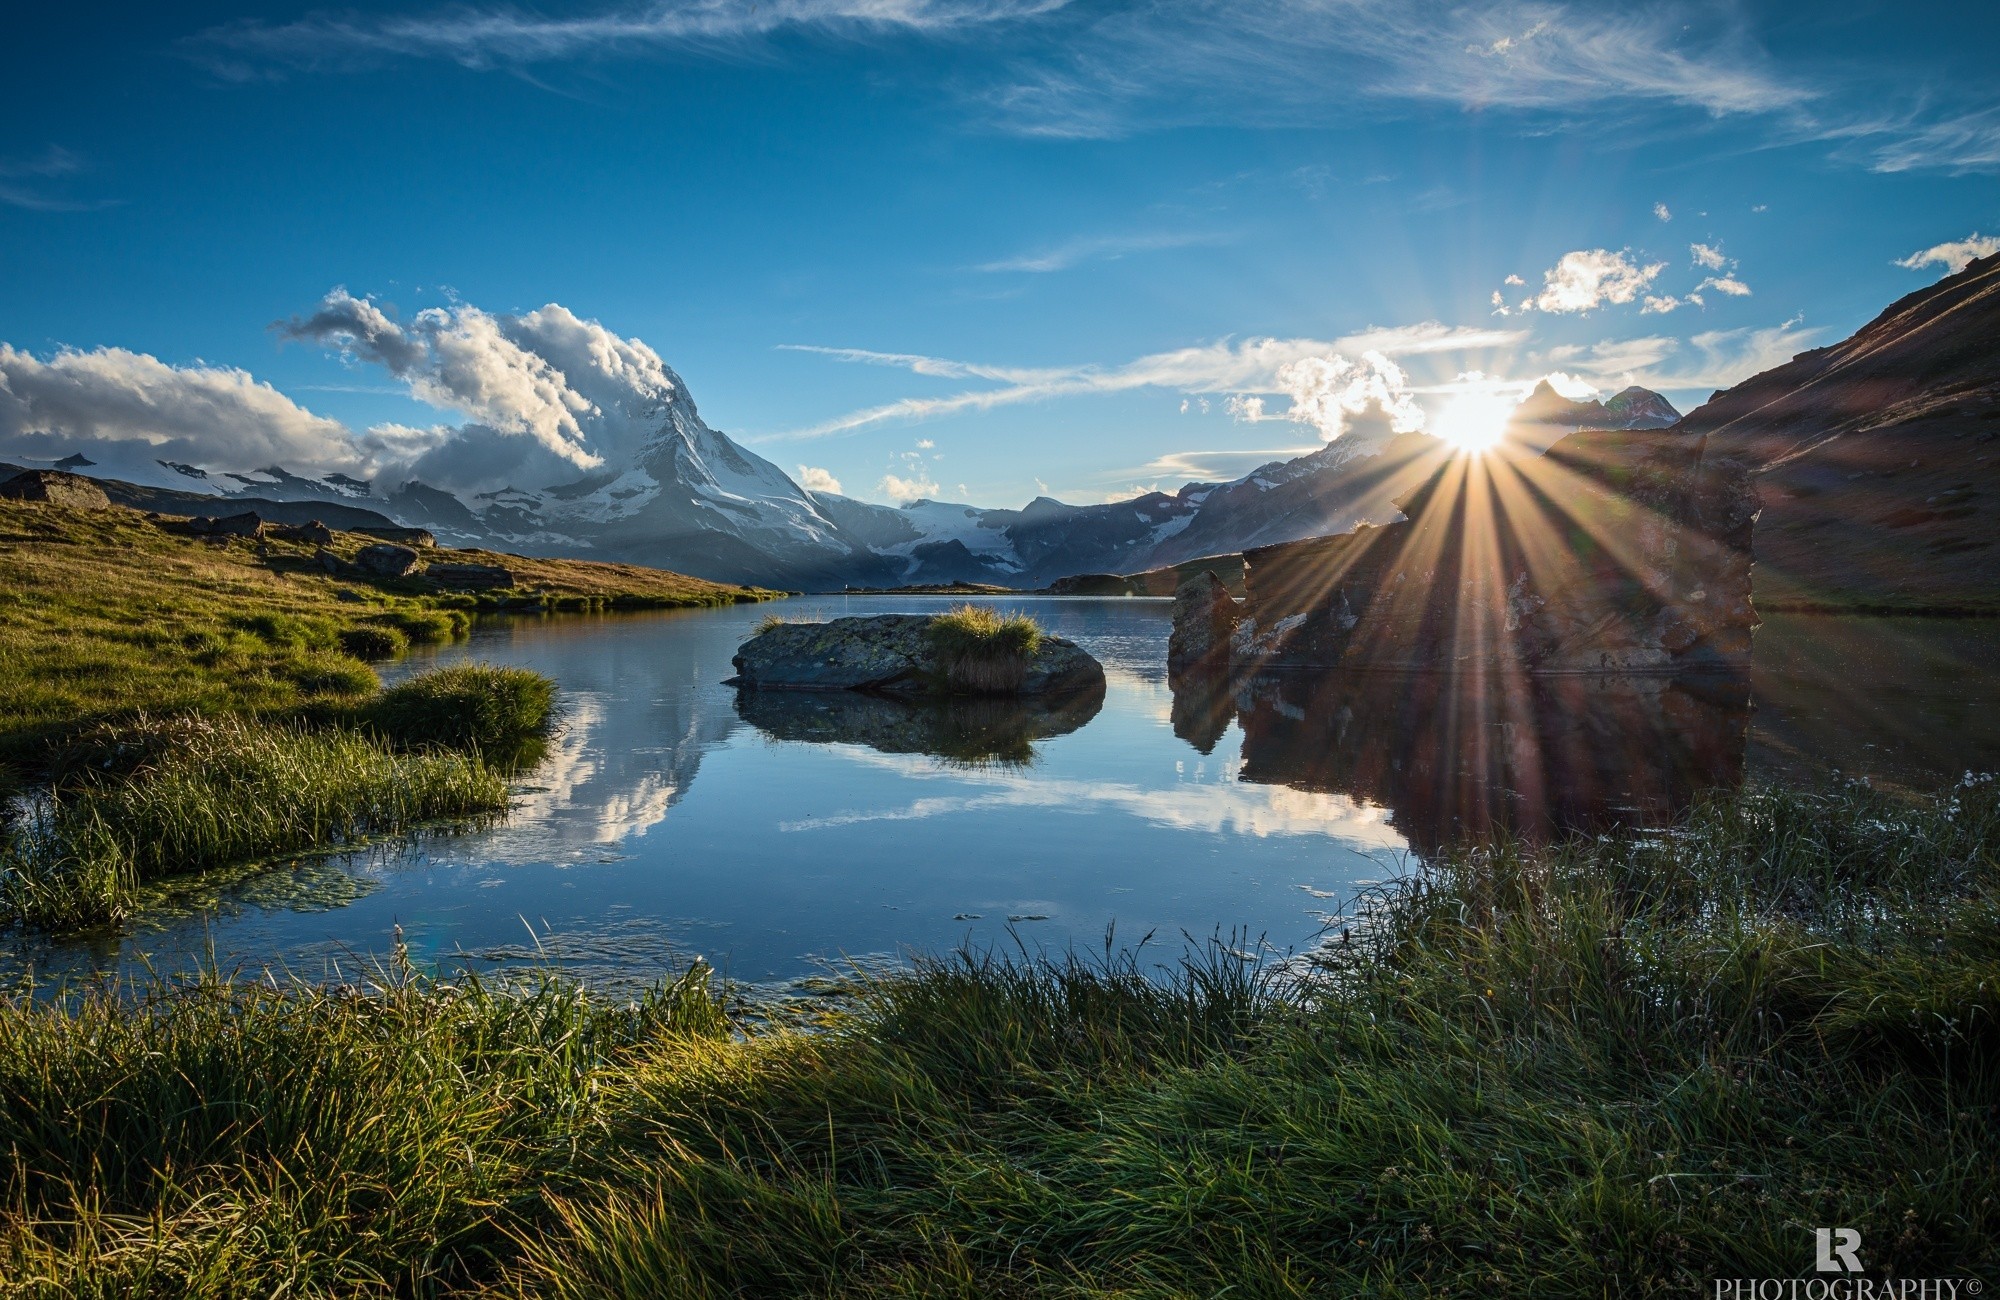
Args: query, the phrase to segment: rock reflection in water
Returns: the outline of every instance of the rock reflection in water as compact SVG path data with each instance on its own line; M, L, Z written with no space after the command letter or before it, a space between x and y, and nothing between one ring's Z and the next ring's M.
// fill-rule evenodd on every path
M895 698L851 691L739 691L735 706L740 717L773 738L792 741L855 743L890 754L925 753L962 765L1025 765L1035 760L1035 742L1075 731L1096 716L1105 701L1101 685L1056 700L1043 697L963 697L931 700Z
M1395 826L1419 853L1431 852L1457 839L1502 830L1537 839L1626 825L1657 825L1672 819L1702 790L1740 785L1752 706L1749 682L1735 677L1507 676L1336 672L1321 674L1265 674L1230 684L1199 680L1175 683L1174 731L1199 749L1214 745L1233 717L1244 732L1241 780L1343 794L1387 806Z

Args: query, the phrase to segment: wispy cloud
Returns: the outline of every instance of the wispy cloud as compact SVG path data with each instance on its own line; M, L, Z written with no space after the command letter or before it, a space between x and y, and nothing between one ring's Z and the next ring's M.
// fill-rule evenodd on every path
M1690 28L1688 8L1678 5L1591 9L1530 1L1461 7L1438 0L1185 0L1115 8L1065 38L1060 57L1024 64L987 98L992 111L1017 130L1057 136L1111 136L1153 125L1210 122L1317 123L1334 104L1445 103L1480 109L1593 110L1621 101L1667 103L1715 114L1763 113L1799 107L1814 98L1814 91L1777 74L1741 22L1707 20Z
M117 200L78 200L62 194L55 182L83 171L84 165L79 155L53 144L36 155L0 160L0 204L31 211L55 213L93 211L117 205Z
M513 7L446 6L425 14L315 13L285 24L246 19L210 29L186 42L186 52L221 75L246 79L286 69L326 72L397 58L437 58L473 68L521 68L569 60L640 57L676 47L718 51L791 28L854 36L895 31L940 33L1040 15L1061 8L1068 0L672 0L651 3L610 7L574 16L552 17Z
M2000 238L1984 236L1975 231L1962 240L1948 241L1914 252L1907 257L1896 260L1895 265L1914 270L1933 265L1943 266L1949 275L1961 271L1974 259L1990 256L2000 251Z
M1959 173L2000 170L2000 108L1989 108L1927 122L1919 120L1890 124L1875 132L1855 132L1869 144L1872 170L1891 173L1934 168Z
M1606 390L1633 384L1670 392L1706 391L1731 387L1754 375L1790 361L1794 355L1814 345L1824 330L1804 327L1795 318L1774 326L1700 332L1683 342L1672 337L1648 336L1583 345L1558 346L1539 354L1539 358Z
M1286 394L1281 374L1287 366L1315 358L1363 356L1371 352L1390 357L1517 346L1526 339L1526 331L1444 325L1434 321L1404 327L1374 328L1336 340L1254 338L1241 341L1225 340L1144 356L1118 366L1087 365L1034 368L1007 367L913 354L789 344L787 348L863 364L892 366L928 377L989 380L997 386L932 397L907 397L841 415L805 428L763 438L821 438L893 421L926 419L1066 396L1109 393L1155 388L1186 393Z
M1159 232L1078 238L1041 250L982 264L974 269L986 272L1046 273L1065 270L1085 262L1119 259L1133 254L1197 246L1213 246L1229 242L1234 236L1213 232L1166 232Z

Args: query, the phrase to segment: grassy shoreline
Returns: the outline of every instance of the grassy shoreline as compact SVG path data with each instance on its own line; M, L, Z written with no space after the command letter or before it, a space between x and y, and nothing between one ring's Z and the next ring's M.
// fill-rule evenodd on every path
M1667 834L1460 853L1382 892L1311 963L1259 974L1219 948L1162 974L1129 954L1030 962L963 953L856 986L854 1004L811 1033L731 1022L700 968L635 1004L611 1005L555 983L505 988L390 969L366 989L208 981L0 1004L0 1145L14 1157L0 1224L0 1294L713 1296L1503 1294L1708 1294L1713 1277L1810 1277L1815 1224L1858 1227L1872 1276L1990 1276L2000 1252L2000 799L1986 780L1917 800L1866 790L1760 791L1703 805Z
M441 590L421 577L389 579L329 575L316 561L317 546L308 542L188 537L140 512L118 508L91 510L0 500L0 788L32 778L59 745L91 726L147 713L235 714L292 721L365 697L379 686L366 660L392 656L407 644L447 641L463 635L478 613L719 606L779 595L634 566L537 559L438 548L436 559L502 565L515 575L516 587L476 594ZM373 538L337 532L328 550L348 560Z

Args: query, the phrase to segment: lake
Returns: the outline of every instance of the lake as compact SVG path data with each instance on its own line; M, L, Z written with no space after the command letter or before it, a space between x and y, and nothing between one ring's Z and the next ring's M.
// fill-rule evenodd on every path
M1814 780L1832 771L1918 785L2000 765L1996 623L1769 616L1749 682L1571 678L1490 685L1362 673L1170 687L1165 672L1166 600L1006 599L1098 656L1109 679L1102 702L1046 710L986 702L927 709L845 694L746 694L726 685L735 649L773 608L790 620L941 609L942 598L830 597L716 611L484 621L469 641L386 667L387 679L462 658L535 668L560 682L565 716L546 760L519 778L515 811L499 825L303 862L188 892L115 939L27 946L9 964L56 977L148 965L177 972L210 955L225 968L348 973L382 960L398 927L418 960L486 967L539 961L608 988L644 984L699 954L739 982L778 986L847 962L874 963L969 942L1055 949L1152 938L1165 954L1217 933L1240 949L1308 947L1358 889L1410 868L1445 841L1500 826L1532 837L1667 820L1703 789L1761 776Z

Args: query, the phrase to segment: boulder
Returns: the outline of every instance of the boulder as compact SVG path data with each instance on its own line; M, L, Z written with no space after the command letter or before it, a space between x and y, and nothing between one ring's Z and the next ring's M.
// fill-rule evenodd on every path
M111 503L101 487L86 477L56 470L27 470L0 483L0 498L43 502L77 508L98 509L110 508Z
M375 538L381 541L414 548L425 549L436 547L436 538L429 530L413 527L362 526L352 531Z
M516 585L515 574L501 566L475 563L441 563L433 562L426 567L425 576L441 586L458 589L492 589L507 588Z
M395 578L408 574L417 562L416 552L408 547L384 543L379 543L364 547L355 555L354 564L359 570L374 576Z
M1172 627L1168 648L1168 663L1170 674L1226 660L1231 639L1240 617L1238 606L1221 580L1205 569L1183 582L1175 593L1172 609Z
M259 541L265 536L265 524L255 512L244 512L232 516L220 517L201 516L189 520L185 527L187 531L197 535L223 538L240 537Z
M946 694L945 668L932 648L928 634L933 615L882 615L842 618L823 623L779 623L744 643L732 660L739 674L734 683L748 689L855 690L910 696ZM1009 693L1023 695L1056 695L1103 687L1104 673L1098 661L1066 638L1044 634L1035 653L1023 663L1018 686Z
M315 519L301 525L272 524L267 526L266 535L272 539L304 543L322 547L330 545L332 538L332 530L322 522Z

